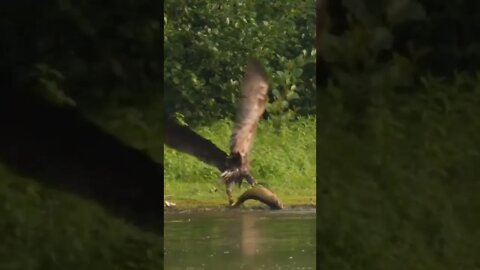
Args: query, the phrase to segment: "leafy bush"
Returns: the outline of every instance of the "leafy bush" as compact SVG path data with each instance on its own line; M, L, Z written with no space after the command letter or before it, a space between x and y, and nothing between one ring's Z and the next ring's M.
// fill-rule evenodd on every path
M461 265L465 269L474 269L480 265L480 258L474 250L478 250L480 232L476 226L480 221L476 214L480 209L480 201L475 191L480 187L478 180L480 156L480 122L475 118L480 112L480 78L459 75L451 84L434 78L426 78L416 94L394 106L385 102L369 106L363 121L365 126L361 135L349 132L345 123L354 116L347 114L336 102L335 110L339 114L329 122L321 122L317 128L319 136L318 162L319 216L318 239L320 243L318 253L325 267L338 269L403 269L407 267L411 269L451 269ZM381 87L389 94L392 88Z
M44 97L47 102L63 106L75 106L85 114L137 148L148 149L160 160L163 155L161 131L163 127L161 119L163 115L162 80L162 56L161 2L153 1L128 1L124 2L108 1L100 5L94 1L73 2L69 1L49 1L40 4L36 1L22 0L14 2L1 2L0 7L0 27L5 37L0 41L2 64L18 86L28 94ZM2 87L1 91L13 91L8 87Z
M480 122L475 118L480 112L480 78L477 72L479 61L469 50L459 50L475 47L477 37L471 35L473 10L463 17L457 15L474 1L451 2L445 1L329 1L330 20L329 28L323 34L323 46L321 56L326 66L319 92L318 157L319 219L318 232L318 252L323 268L342 269L474 269L480 266L480 258L477 253L480 233L477 227L480 203L474 191L479 188L477 164L480 160ZM446 38L437 40L443 33Z
M154 1L129 1L120 3L113 1L99 5L94 1L71 2L67 1L51 1L41 4L35 1L25 0L1 4L2 25L0 26L5 38L0 42L3 62L17 82L22 84L41 81L40 90L46 91L47 96L52 92L60 92L76 101L80 108L91 111L110 104L128 105L146 103L154 96L161 95L161 51L162 45L160 11L159 3ZM63 78L60 84L58 78L45 78L45 72L38 72L38 67L42 67L42 71L53 70Z
M321 57L325 64L325 72L319 75L325 85L329 83L341 90L343 103L347 112L358 116L356 120L361 121L369 106L375 103L380 91L389 96L408 97L410 93L415 93L421 83L421 78L426 76L445 77L448 81L457 71L472 75L478 70L480 62L478 45L480 40L476 34L478 15L478 9L472 9L478 4L474 1L462 1L453 3L449 1L418 1L412 0L398 1L349 0L329 2L329 29L323 32ZM390 94L371 84L395 84ZM324 91L319 91L327 96L331 95ZM354 123L355 128L362 124ZM320 100L325 98L321 95Z
M178 112L184 115L187 121L207 121L211 119L231 118L235 111L235 101L244 67L249 57L256 57L263 61L271 78L271 101L267 110L269 114L290 117L296 114L311 114L315 112L315 95L314 4L310 1L278 2L264 1L166 1L164 19L164 52L165 56L164 75L165 104L168 114Z

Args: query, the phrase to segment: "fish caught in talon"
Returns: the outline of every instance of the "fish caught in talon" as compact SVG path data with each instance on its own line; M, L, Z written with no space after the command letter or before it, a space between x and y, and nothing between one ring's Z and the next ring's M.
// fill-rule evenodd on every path
M237 208L241 205L246 201L251 199L259 201L267 205L272 209L277 210L285 208L278 197L273 192L268 189L263 187L258 186L253 188L249 189L243 193L233 205L230 206L233 208Z
M241 85L240 98L235 124L230 141L230 156L210 141L204 138L192 130L169 119L166 119L165 135L165 144L175 149L192 155L205 162L218 168L221 173L221 178L226 187L226 191L230 205L235 205L232 195L232 190L235 183L240 187L244 179L252 187L256 186L256 182L250 171L250 161L249 157L252 147L258 124L266 108L267 94L269 86L266 71L258 60L253 59L247 64L245 75ZM259 199L266 198L266 193L262 195L258 195L254 192L250 194L247 191L245 196Z

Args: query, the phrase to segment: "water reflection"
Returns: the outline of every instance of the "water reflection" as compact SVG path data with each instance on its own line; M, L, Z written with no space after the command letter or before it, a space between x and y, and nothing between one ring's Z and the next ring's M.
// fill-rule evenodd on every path
M315 214L313 210L309 212L303 211L234 211L201 213L165 213L165 269L303 269L315 269Z
M255 225L256 217L250 214L246 214L241 216L242 225L241 236L241 242L242 244L241 248L243 257L249 257L253 256L257 253L259 253L258 246L259 231Z

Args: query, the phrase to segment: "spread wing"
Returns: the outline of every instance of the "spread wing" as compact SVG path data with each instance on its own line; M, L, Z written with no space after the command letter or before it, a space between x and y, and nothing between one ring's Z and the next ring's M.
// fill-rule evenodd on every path
M189 128L181 125L170 119L166 119L165 128L165 144L174 149L191 155L208 164L217 167L220 171L224 171L226 168L226 164L227 154L210 141L204 138Z
M230 143L232 157L237 154L240 155L241 161L241 167L248 168L249 165L248 156L251 150L258 123L265 109L267 98L268 85L266 72L258 60L251 60L247 66L246 73L241 86L241 94L236 121Z

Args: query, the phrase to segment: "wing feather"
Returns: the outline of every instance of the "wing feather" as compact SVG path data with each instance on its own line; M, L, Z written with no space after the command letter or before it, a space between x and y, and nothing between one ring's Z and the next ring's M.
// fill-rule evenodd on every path
M258 60L251 60L247 66L246 73L241 86L241 94L235 126L231 137L230 146L232 155L240 154L242 166L248 166L248 156L252 147L258 123L265 110L267 100L268 84L266 72Z
M174 149L191 155L208 164L217 167L220 171L224 171L226 167L227 154L210 141L195 132L189 128L181 125L170 119L166 119L165 130L165 144Z

